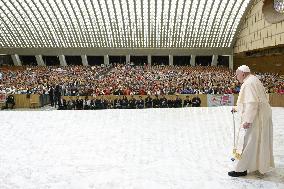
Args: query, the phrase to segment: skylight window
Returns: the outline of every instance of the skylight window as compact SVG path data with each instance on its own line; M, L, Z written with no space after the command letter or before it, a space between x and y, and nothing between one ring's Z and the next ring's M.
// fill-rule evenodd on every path
M95 47L118 48L193 48L224 47L230 47L235 32L242 15L250 0L199 0L146 0L122 0L118 1L114 0L86 0L82 1L72 0L64 0L60 1L54 0L45 1L29 0L23 0L20 5L18 0L0 0L1 23L0 47L57 47L61 48L72 47ZM279 5L283 1L277 1Z

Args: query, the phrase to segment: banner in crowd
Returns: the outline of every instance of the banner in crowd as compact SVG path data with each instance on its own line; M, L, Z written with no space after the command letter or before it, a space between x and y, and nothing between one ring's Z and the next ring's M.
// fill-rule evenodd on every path
M230 94L218 95L214 95L211 94L207 95L207 97L208 107L223 106L234 106L234 95Z
M0 103L4 103L6 100L6 94L2 93L0 93Z

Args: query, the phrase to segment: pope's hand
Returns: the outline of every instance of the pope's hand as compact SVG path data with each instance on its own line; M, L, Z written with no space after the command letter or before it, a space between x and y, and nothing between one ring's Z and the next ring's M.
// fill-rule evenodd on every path
M243 125L243 128L246 129L250 128L252 124L253 123L249 123L245 122Z
M233 113L237 112L236 108L234 106L231 111L231 113Z

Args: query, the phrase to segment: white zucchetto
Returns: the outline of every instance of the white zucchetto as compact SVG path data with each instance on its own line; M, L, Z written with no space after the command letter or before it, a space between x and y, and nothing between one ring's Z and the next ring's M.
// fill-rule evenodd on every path
M243 72L250 72L250 68L249 67L245 65L242 65L238 67L238 71L239 70Z

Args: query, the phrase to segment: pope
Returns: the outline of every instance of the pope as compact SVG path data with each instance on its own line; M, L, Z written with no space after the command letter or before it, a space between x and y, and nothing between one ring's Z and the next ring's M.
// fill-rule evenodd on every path
M233 171L228 172L228 175L233 177L246 176L248 172L253 172L257 171L262 174L266 173L270 171L275 167L274 163L273 152L273 133L272 112L267 95L266 95L264 86L261 82L255 75L251 74L250 68L245 65L241 65L236 71L236 77L239 82L242 83L237 102L237 110L240 115L241 121L241 127L245 128L244 142L240 159L236 163L235 167Z

